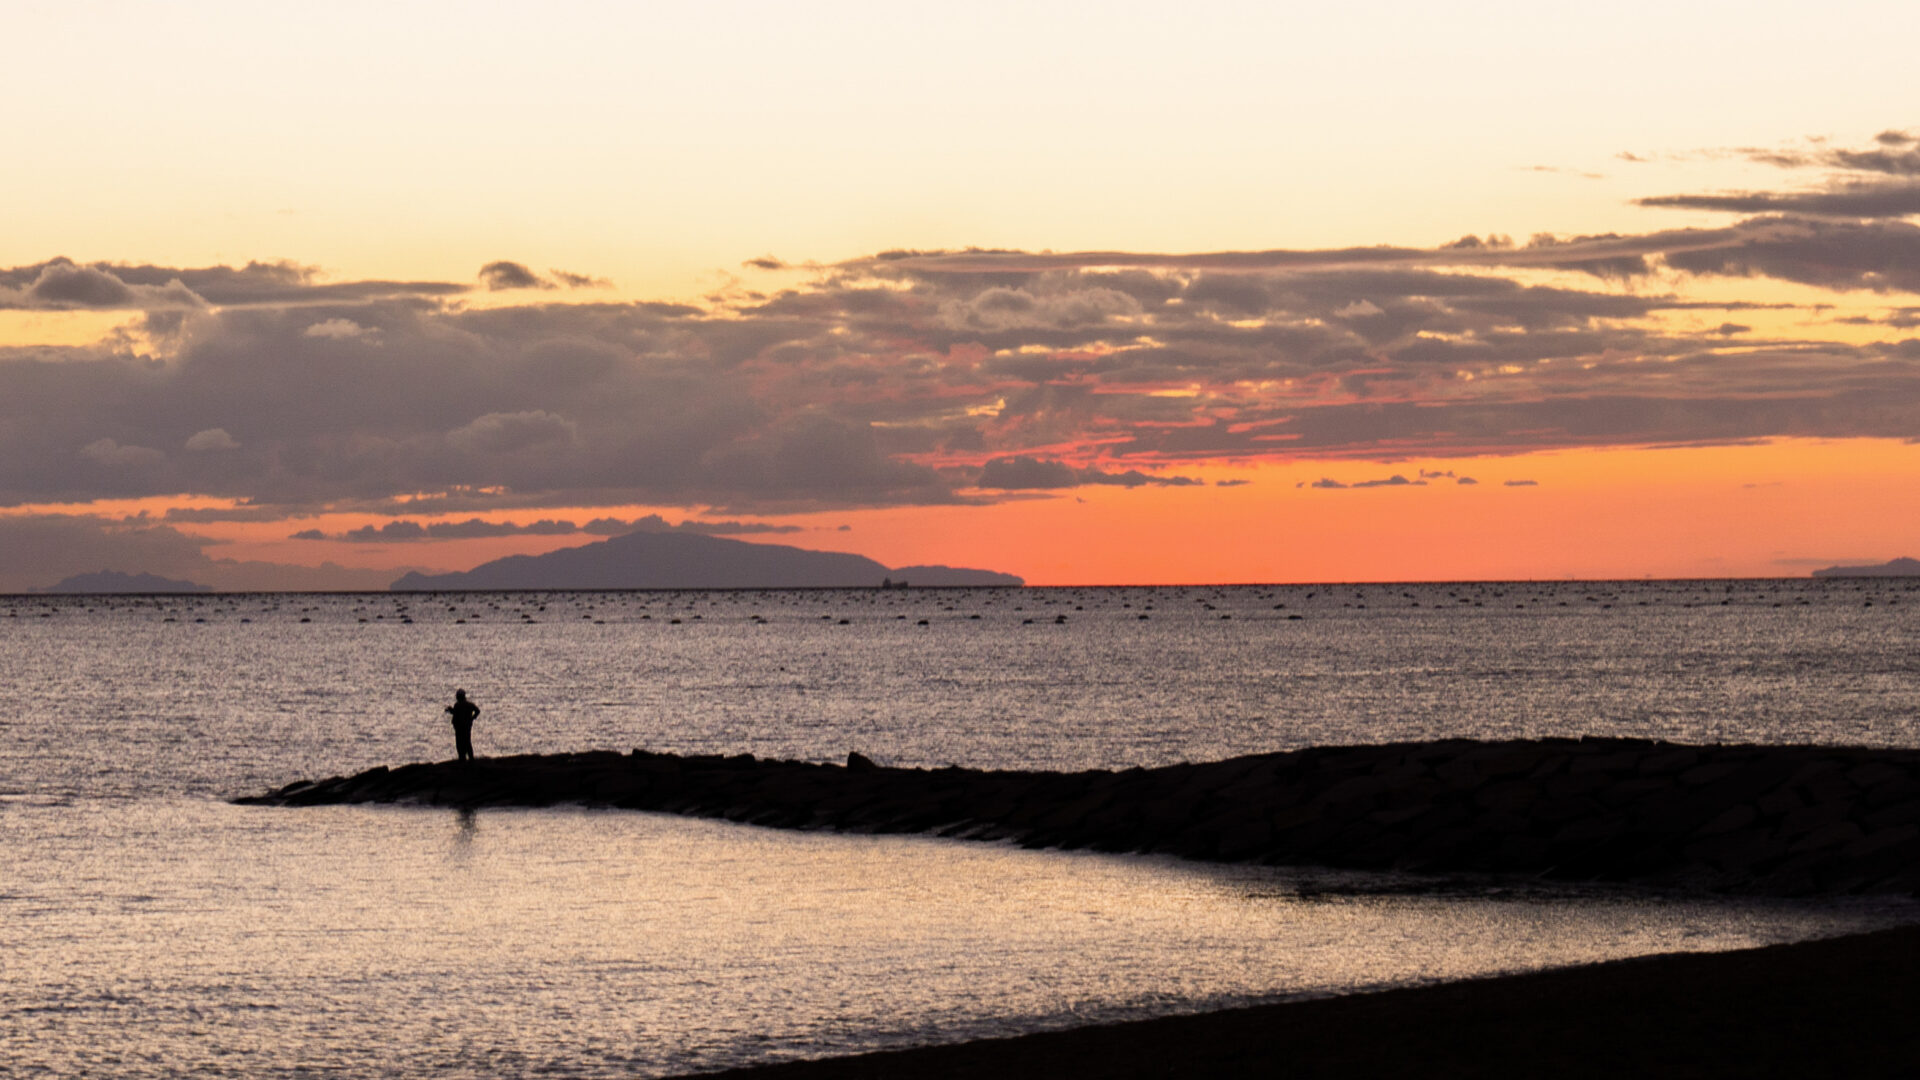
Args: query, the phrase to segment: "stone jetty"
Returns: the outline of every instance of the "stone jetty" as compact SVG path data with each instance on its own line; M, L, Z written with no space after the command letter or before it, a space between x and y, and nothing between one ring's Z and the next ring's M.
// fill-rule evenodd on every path
M1491 742L1461 740L1307 749L1195 764L1072 773L883 767L855 752L842 764L648 753L589 752L380 767L353 776L298 783L235 802L285 806L355 803L412 803L467 808L580 804L721 818L755 825L1012 841L1028 847L1162 853L1201 860L1457 874L1490 873L1782 896L1920 892L1920 750L1756 745L1695 746L1643 740L1586 738Z

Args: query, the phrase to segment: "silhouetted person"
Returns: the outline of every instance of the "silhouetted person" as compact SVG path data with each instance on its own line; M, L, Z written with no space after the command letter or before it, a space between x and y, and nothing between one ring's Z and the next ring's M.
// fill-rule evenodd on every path
M479 712L479 707L467 699L464 690L456 690L456 701L445 710L450 716L456 739L456 749L459 760L469 761L474 759L471 737L472 724Z

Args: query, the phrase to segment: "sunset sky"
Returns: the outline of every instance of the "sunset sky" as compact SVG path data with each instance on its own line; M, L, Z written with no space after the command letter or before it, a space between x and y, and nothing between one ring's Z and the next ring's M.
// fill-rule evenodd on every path
M942 563L1015 572L1035 584L1793 575L1920 552L1920 117L1911 112L1920 6L1904 3L1476 3L909 4L841 1L806 4L26 3L10 8L0 232L0 591L29 590L87 570L149 572L226 588L382 588L406 569L445 571L645 527L677 527L867 555L891 565Z

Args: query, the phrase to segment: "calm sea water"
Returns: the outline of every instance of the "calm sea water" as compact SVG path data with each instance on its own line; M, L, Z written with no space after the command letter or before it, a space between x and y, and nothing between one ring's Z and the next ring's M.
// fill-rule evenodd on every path
M416 808L247 809L222 800L293 780L452 754L442 707L460 685L484 708L474 735L481 754L612 747L838 760L851 748L895 764L1067 768L1150 765L1309 745L1462 735L1635 734L1686 740L1920 745L1920 593L1904 580L1304 587L76 598L0 597L6 708L0 711L0 1075L652 1075L1483 974L1672 949L1717 949L1859 929L1912 915L1903 905L1733 904L1566 891L1381 896L1345 890L1328 873L1221 867L901 837L787 833L655 815L569 810L457 813Z

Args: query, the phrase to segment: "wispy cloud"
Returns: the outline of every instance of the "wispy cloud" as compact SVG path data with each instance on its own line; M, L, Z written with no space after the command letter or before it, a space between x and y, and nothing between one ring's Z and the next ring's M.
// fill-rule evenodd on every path
M1656 196L1635 200L1641 206L1716 211L1744 214L1796 214L1850 218L1901 218L1920 212L1920 142L1912 133L1888 129L1875 137L1871 146L1855 148L1829 146L1822 140L1800 146L1781 148L1742 147L1731 152L1752 162L1787 169L1825 169L1826 176L1814 186L1793 191L1748 191Z

